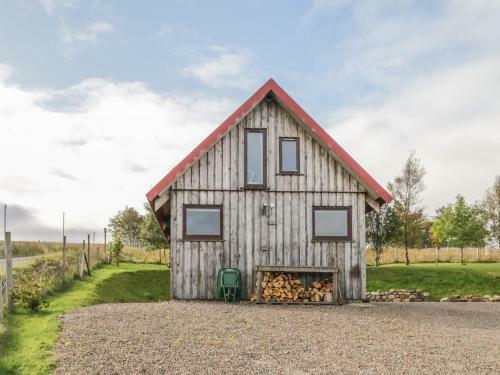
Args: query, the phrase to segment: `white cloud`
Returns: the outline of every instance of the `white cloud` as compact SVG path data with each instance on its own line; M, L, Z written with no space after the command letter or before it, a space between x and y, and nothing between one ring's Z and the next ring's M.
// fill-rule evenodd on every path
M424 194L424 205L430 214L441 205L451 202L458 193L473 201L481 199L487 187L493 183L494 176L500 174L500 108L498 100L500 96L500 57L492 58L464 64L455 68L442 70L411 81L394 94L383 98L380 104L346 108L331 115L328 130L369 171L380 181L391 181L401 168L403 160L408 156L410 149L416 149L427 170L426 181L427 188Z
M105 21L99 20L88 23L83 27L76 27L73 22L68 21L68 10L74 11L79 10L81 4L81 0L38 0L41 5L44 9L48 16L56 20L59 26L59 32L64 49L64 57L67 59L72 59L76 52L82 51L90 46L95 45L106 36L113 34L115 30L112 24Z
M90 45L94 45L103 37L114 33L114 28L110 23L102 21L97 21L89 24L84 28L80 30L74 30L68 27L67 25L63 26L63 34L62 39L65 46L65 58L72 58L75 52L84 49Z
M63 90L30 90L19 87L10 81L0 80L0 162L2 168L0 183L0 198L11 205L16 204L37 212L37 219L45 227L58 228L61 212L65 210L69 226L73 228L91 228L99 234L110 216L127 205L142 209L146 192L209 133L236 104L224 99L194 95L158 94L139 82L117 83L101 79L89 79ZM32 238L41 232L27 226L16 226L15 239ZM50 230L47 236L58 233ZM70 238L78 242L82 238Z
M56 11L60 9L69 8L75 9L79 6L80 0L39 0L39 2L42 6L47 14L49 15L53 15Z
M411 149L416 149L418 156L422 158L428 172L426 178L427 189L424 193L424 204L428 213L432 214L434 209L453 200L455 195L461 193L471 200L481 199L487 186L493 184L494 176L500 174L500 57L500 45L497 37L500 33L500 2L448 0L423 7L417 2L328 1L318 0L303 20L302 31L313 33L324 52L317 57L323 62L325 84L340 102L327 121L331 133L376 179L384 184L394 178ZM315 28L328 19L333 20L327 28Z
M12 71L13 69L9 66L5 64L0 63L0 81L5 81L11 77L12 75Z
M500 2L478 1L447 0L422 6L419 2L409 1L397 2L389 1L375 2L368 0L355 2L350 0L337 1L317 0L302 21L302 30L315 40L322 50L316 58L322 63L325 81L346 101L357 101L376 100L386 94L399 91L406 80L464 63L499 53L498 35L500 31L498 20L500 16Z
M256 85L258 73L256 68L252 61L251 55L247 50L216 46L209 48L210 56L204 56L198 59L198 62L185 68L184 73L212 87L217 88L223 87L248 89Z

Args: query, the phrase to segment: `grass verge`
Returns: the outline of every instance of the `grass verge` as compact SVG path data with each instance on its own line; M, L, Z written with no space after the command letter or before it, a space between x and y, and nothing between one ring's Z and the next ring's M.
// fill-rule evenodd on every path
M119 267L115 265L106 265L93 271L92 275L82 280L75 280L68 289L56 294L50 298L50 306L37 313L25 313L21 312L9 315L6 319L4 327L0 327L0 374L50 374L54 367L54 362L51 355L52 350L58 338L60 329L58 316L73 309L99 303L132 302L144 302L169 300L169 272L164 265L122 263Z
M459 264L438 264L438 266L431 264L416 264L408 266L402 265L385 265L378 267L371 266L367 267L367 290L372 291L381 290L386 291L392 289L420 289L431 294L431 296L434 300L438 300L444 297L454 295L490 295L495 294L500 295L500 263L489 263L479 264L468 264L464 266Z

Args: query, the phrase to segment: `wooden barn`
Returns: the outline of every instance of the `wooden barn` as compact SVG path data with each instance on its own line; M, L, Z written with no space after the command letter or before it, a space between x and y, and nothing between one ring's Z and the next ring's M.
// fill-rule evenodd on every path
M364 252L365 248L365 213L393 200L390 194L379 184L271 78L147 193L147 198L165 235L171 243L171 294L174 299L215 299L217 271L222 267L239 268L242 278L242 298L249 298L254 291L259 270L278 269L306 274L313 271L337 270L340 291L347 300L364 299L366 284Z

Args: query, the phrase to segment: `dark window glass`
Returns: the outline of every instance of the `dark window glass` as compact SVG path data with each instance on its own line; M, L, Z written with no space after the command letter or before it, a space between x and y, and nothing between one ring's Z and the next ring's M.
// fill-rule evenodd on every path
M184 239L222 239L222 221L221 206L184 206Z
M298 159L298 139L281 139L281 154L280 158L281 162L280 171L283 172L299 172Z
M313 240L351 240L351 208L329 207L314 207L313 213L314 227Z
M246 185L251 186L265 186L265 181L266 168L265 163L265 141L266 133L261 130L256 131L248 130L246 132L245 156L246 158Z

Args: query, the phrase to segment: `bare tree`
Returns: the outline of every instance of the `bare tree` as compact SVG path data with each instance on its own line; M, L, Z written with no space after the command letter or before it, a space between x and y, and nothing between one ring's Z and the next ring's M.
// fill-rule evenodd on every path
M423 209L418 207L421 200L420 196L425 188L423 180L425 174L425 170L420 161L415 154L415 150L411 152L403 167L401 174L395 178L393 182L389 183L388 187L394 198L394 206L399 219L400 226L399 231L399 242L405 249L405 261L406 265L410 264L408 252L408 248L415 245L420 239L422 235L422 225L425 219Z

